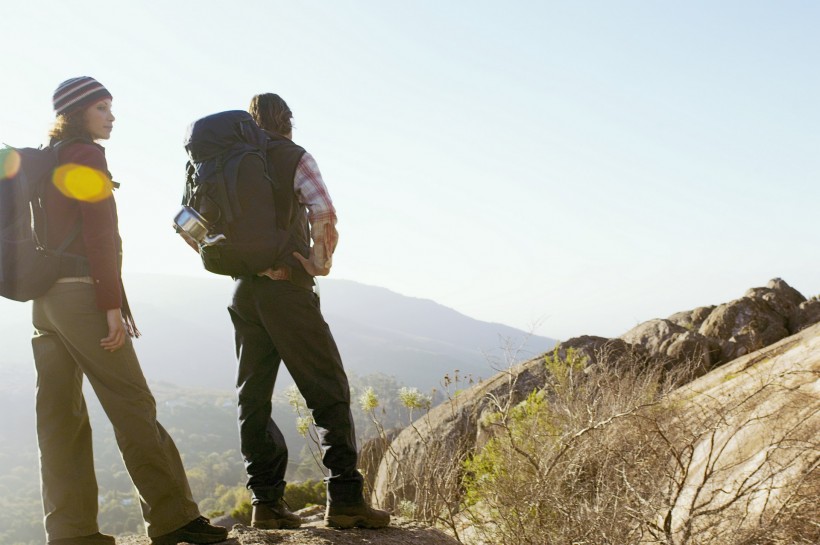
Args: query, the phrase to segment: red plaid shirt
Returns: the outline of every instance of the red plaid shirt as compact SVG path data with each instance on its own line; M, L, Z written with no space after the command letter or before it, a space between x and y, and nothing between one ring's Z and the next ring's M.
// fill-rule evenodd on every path
M335 227L337 220L336 211L320 172L317 161L306 151L298 163L294 176L294 188L298 201L307 208L313 243L313 262L328 269L332 266L332 256L338 241L338 233ZM289 279L291 273L287 267L271 269L262 274L276 280L282 280Z
M336 224L336 212L316 161L310 153L305 152L298 163L294 178L294 190L300 203L308 208L309 218L311 225L324 221Z

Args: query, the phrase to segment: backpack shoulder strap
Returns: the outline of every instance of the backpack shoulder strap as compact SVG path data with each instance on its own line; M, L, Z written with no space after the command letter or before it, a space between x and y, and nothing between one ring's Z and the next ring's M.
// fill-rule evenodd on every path
M218 197L226 204L225 209L225 219L230 223L237 216L242 214L242 208L240 204L237 189L240 165L245 158L254 156L259 158L263 166L264 175L267 180L272 183L267 161L263 151L256 149L246 149L227 158L220 157L217 167L218 185Z
M51 150L53 163L56 168L59 162L59 149L73 142L92 142L86 138L80 137L75 137L64 140L60 140L50 144L45 149ZM58 256L63 254L80 233L82 229L82 223L81 218L78 218L70 233L68 234L60 245L54 252ZM42 210L41 218L36 218L42 220L44 233L43 240L39 243L45 248L47 248L47 231L48 227L47 216L44 210ZM44 185L44 180L36 180L37 188L36 194L38 199L43 197L41 190Z
M230 176L226 180L224 159L221 155L217 160L217 168L216 172L217 180L216 188L217 192L217 199L221 202L220 209L224 216L226 223L232 223L236 214L241 214L241 208L236 197L235 176L232 178L234 182L233 187L229 190L227 186Z
M63 254L67 249L70 244L76 239L80 232L82 228L82 223L80 219L78 219L75 224L72 230L57 249L55 252L58 256Z

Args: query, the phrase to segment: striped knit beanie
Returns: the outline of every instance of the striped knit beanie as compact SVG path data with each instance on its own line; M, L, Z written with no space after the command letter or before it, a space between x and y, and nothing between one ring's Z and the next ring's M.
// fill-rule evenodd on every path
M57 115L66 114L79 109L83 109L92 105L101 100L113 98L111 94L103 85L93 78L86 76L82 76L69 79L60 84L54 93L53 98L53 106Z

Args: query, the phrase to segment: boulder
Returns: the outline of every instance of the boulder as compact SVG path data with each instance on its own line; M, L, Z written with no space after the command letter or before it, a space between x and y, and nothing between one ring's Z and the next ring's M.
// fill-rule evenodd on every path
M788 322L790 333L796 333L810 326L820 322L820 299L816 298L802 302L789 318Z
M761 296L747 296L719 306L711 312L698 331L701 335L717 340L721 345L720 363L726 362L774 343L789 335L786 317L774 310L774 305Z
M363 475L366 490L372 490L375 480L378 466L389 446L401 430L395 429L385 431L383 436L381 435L372 438L367 441L361 446L359 454L359 469Z
M713 368L720 361L721 349L720 343L714 339L702 335L696 331L685 331L687 332L673 336L663 357L667 359L667 365L674 365L678 363L687 363L693 366L694 377Z
M620 338L611 339L597 336L585 335L583 336L575 337L561 343L556 347L555 352L560 359L565 360L570 351L587 359L588 364L593 365L605 360L609 363L613 363L629 355L633 355L636 347Z
M669 319L653 319L638 325L620 337L623 341L641 348L646 351L647 355L667 367L673 367L683 363L693 363L698 369L708 370L718 361L720 354L720 346L717 342L674 322ZM693 325L704 312L699 312L695 318L695 311L691 311L686 318Z
M463 457L485 439L479 438L479 422L483 416L494 411L497 403L518 403L534 390L545 385L546 367L542 356L517 365L460 393L453 399L435 407L397 435L377 467L372 487L371 500L374 504L391 509L397 507L396 498L414 497L417 489L434 485L443 487L445 479L453 481L460 479ZM419 505L422 510L431 506ZM437 481L432 483L419 478Z
M772 310L787 320L792 316L799 307L806 299L802 294L793 288L780 278L776 278L769 281L765 287L752 288L745 293L744 297L763 302L771 307Z
M668 347L672 342L675 337L687 332L688 330L668 320L662 319L653 319L640 324L623 334L620 338L625 341L631 344L636 344L642 347L652 354L665 354Z
M642 363L701 361L702 378L681 399L687 402L705 383L719 389L722 383L734 381L731 388L725 388L720 395L730 397L738 391L735 381L756 379L747 371L759 362L764 370L772 357L788 351L787 361L801 366L809 347L816 377L816 359L820 347L816 341L819 325L756 356L748 355L788 337L791 331L800 331L820 321L820 301L817 297L807 301L802 295L780 279L773 279L765 287L750 289L742 298L718 306L702 307L643 323L615 339L593 336L575 337L560 344L553 353L565 360L570 350L586 359L589 365L616 364L620 361ZM452 400L436 407L398 434L379 463L372 489L371 501L384 507L393 508L401 498L413 498L419 484L406 476L427 476L439 483L457 473L454 483L460 482L463 457L481 448L493 434L492 415L501 407L509 407L518 403L534 390L544 386L548 377L543 356L512 367L460 394ZM743 355L747 355L732 371L706 371ZM458 505L460 497L447 498L448 504ZM694 411L706 402L691 403Z
M396 508L395 498L414 497L417 488L431 484L419 481L419 475L442 481L446 479L460 480L464 455L483 447L493 434L489 416L498 411L500 406L511 406L520 402L535 390L543 388L548 377L543 355L512 367L460 394L452 400L435 407L397 435L378 465L372 487L371 500L382 507ZM645 358L645 351L622 340L593 336L581 336L562 342L553 352L560 359L566 359L569 351L586 358L588 366L603 363L616 366L621 361L635 362L637 358Z
M671 515L668 521L671 532L678 539L690 532L704 543L726 543L735 532L751 529L762 523L775 523L777 518L788 518L787 511L806 513L807 525L816 528L816 499L818 478L817 439L820 428L820 401L817 378L820 374L820 325L815 325L752 354L748 354L718 368L677 390L665 401L676 413L664 427L671 436L675 428L689 438L691 448L685 469L677 474L682 492L673 504L657 514L659 520ZM788 539L779 539L770 543L799 543ZM817 536L816 529L810 535Z
M690 331L697 331L708 316L716 307L713 304L712 306L698 307L692 310L678 312L668 317L667 320Z

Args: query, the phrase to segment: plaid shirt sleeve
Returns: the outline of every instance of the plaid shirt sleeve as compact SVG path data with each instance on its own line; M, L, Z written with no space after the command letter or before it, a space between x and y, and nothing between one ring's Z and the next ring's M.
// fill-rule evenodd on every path
M317 262L330 268L332 261L332 255L338 241L338 233L335 227L337 220L336 212L326 186L323 180L317 164L313 156L305 152L298 164L294 177L294 189L300 203L308 209L308 217L311 227L311 238L313 238L315 258Z
M299 162L294 177L294 189L301 204L307 207L309 220L312 224L318 221L331 221L335 223L336 217L336 212L316 161L309 153L305 152Z

